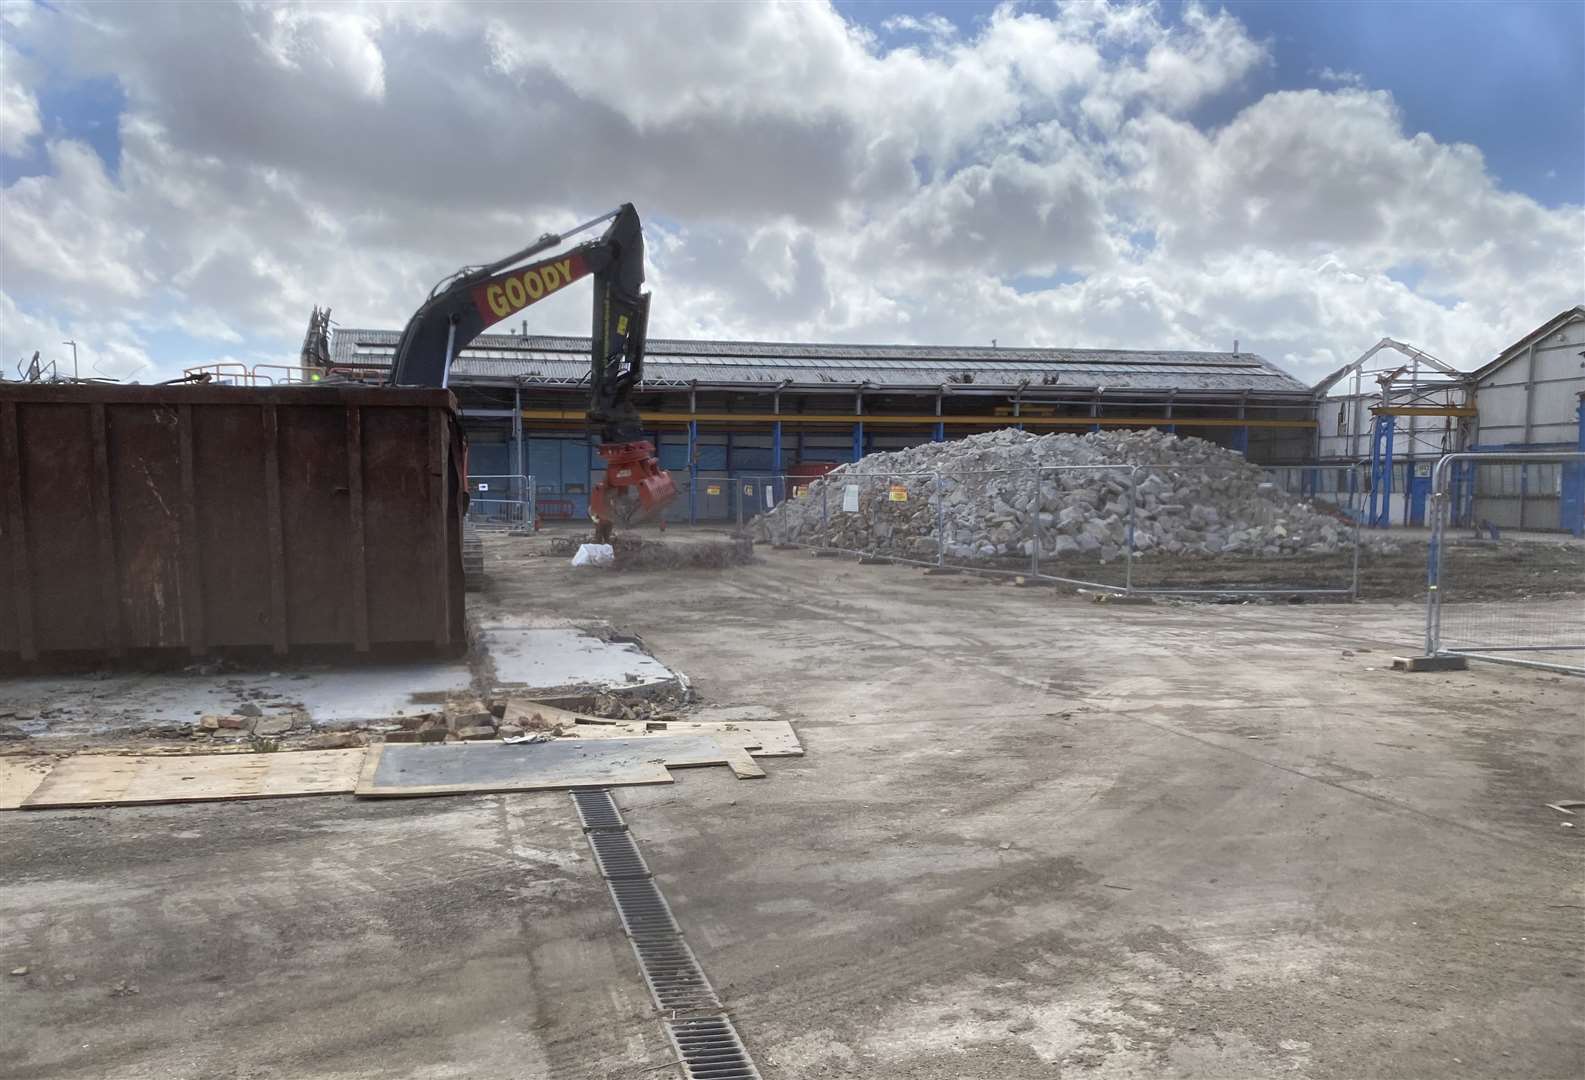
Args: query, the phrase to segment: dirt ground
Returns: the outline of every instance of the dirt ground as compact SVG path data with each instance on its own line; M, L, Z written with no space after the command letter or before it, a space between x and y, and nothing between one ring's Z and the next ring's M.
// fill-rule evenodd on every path
M670 787L621 790L618 799L683 928L766 1078L1303 1077L1575 1077L1585 1072L1585 814L1571 820L1543 804L1585 795L1585 681L1479 664L1466 673L1402 675L1387 668L1417 642L1422 610L1412 603L1105 606L1071 594L763 549L749 566L620 574L532 555L543 539L491 538L478 614L532 613L609 622L642 640L711 703L761 705L796 723L808 756L766 762L768 779L738 781L723 769L682 771ZM336 799L0 815L0 967L30 971L0 980L8 1046L0 1077L667 1077L669 1057L640 978L586 855L566 795L514 795L370 805Z

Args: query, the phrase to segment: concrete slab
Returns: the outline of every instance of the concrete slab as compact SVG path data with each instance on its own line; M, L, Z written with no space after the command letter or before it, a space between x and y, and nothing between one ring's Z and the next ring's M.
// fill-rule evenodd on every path
M565 793L365 802L349 798L269 800L220 808L213 805L137 807L7 816L0 863L7 885L0 893L0 1006L6 1045L0 1073L10 1077L313 1078L329 1080L642 1076L673 1057ZM26 977L4 974L25 965Z
M17 718L8 721L32 735L81 736L111 734L150 726L191 725L203 714L231 713L250 703L267 715L305 711L315 724L384 719L428 711L434 705L425 703L468 688L472 674L463 662L387 665L292 672L198 674L194 673L115 673L17 678L0 682L0 720L9 712Z
M651 577L637 606L628 581L579 579L544 560L523 560L497 592L553 612L619 620L714 701L763 703L797 724L809 756L778 760L771 783L746 787L718 769L677 774L674 787L625 789L617 798L650 866L755 1057L783 1077L862 1076L869 1080L963 1077L1569 1076L1582 1072L1579 975L1585 925L1576 915L1584 831L1544 804L1577 789L1584 744L1576 680L1491 665L1404 680L1386 668L1423 630L1423 605L1160 605L1116 610L1045 590L944 588L944 579L770 552L752 569L693 579ZM1568 614L1568 602L1536 602L1536 619Z
M632 643L607 641L571 627L515 627L495 625L480 631L479 642L494 667L496 684L530 691L590 688L601 690L643 690L677 682L677 674Z

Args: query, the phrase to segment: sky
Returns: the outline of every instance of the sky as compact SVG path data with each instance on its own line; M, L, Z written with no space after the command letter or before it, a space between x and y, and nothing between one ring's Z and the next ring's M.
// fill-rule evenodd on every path
M645 218L654 337L1199 349L1256 351L1312 383L1389 335L1469 369L1585 295L1585 3L1035 3L567 4L93 4L0 0L0 364L8 375L35 349L69 369L75 339L82 374L151 382L199 362L291 363L314 305L329 305L339 325L399 328L438 279L630 200ZM535 332L587 332L589 292L575 287L528 310Z

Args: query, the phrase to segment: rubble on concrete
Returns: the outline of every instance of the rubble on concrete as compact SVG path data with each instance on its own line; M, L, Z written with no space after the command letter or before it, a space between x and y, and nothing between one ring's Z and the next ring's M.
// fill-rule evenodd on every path
M759 520L760 539L934 561L940 543L947 559L1030 557L1038 531L1041 558L1080 557L1106 562L1123 556L1130 522L1130 466L1135 466L1132 515L1136 555L1196 556L1334 554L1352 549L1355 527L1334 508L1288 495L1241 455L1197 438L1182 438L1157 430L1038 435L1006 428L958 440L869 455L813 481L804 497L787 501ZM858 487L856 511L849 489Z
M612 557L596 564L614 571L641 571L695 569L723 569L753 563L752 544L741 538L717 539L693 537L672 542L627 533L614 537L611 544ZM592 535L552 537L540 551L549 556L568 556L591 543Z

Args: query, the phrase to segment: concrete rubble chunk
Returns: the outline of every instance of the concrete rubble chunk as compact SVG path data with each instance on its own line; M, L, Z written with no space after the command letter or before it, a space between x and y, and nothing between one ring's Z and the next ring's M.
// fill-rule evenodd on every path
M348 749L364 745L365 739L359 734L352 732L326 732L311 736L304 741L302 748L308 750Z
M1122 557L1132 529L1136 548L1174 557L1230 556L1275 558L1348 552L1355 542L1355 527L1337 506L1288 493L1268 472L1238 453L1198 438L1180 437L1160 430L1046 434L1004 429L955 440L871 455L837 468L756 521L761 539L935 562L938 550L951 560L1026 558L1038 547L1041 556L1107 561ZM844 494L858 487L859 512L843 512ZM1396 546L1389 538L1365 536L1361 541L1389 552ZM890 497L898 485L907 490L907 502Z
M268 737L283 735L290 731L294 725L294 719L289 716L279 716L261 718L255 721L252 732L255 736Z
M483 702L477 699L448 704L445 709L445 724L453 731L459 732L466 728L484 725L494 726L496 717L490 708Z

